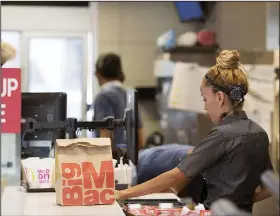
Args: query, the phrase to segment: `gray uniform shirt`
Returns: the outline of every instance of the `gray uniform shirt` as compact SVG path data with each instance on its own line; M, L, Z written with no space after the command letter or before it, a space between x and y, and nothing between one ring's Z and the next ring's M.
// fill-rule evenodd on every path
M101 90L97 95L94 102L94 115L93 120L101 120L109 116L113 116L116 119L123 119L124 115L124 112L127 106L126 97L127 92L125 88L121 86L121 84L116 83L115 85L112 81L112 83L108 83L105 88L101 88ZM113 145L120 144L124 144L124 132L123 128L116 128L114 131L114 136ZM139 114L138 121L138 127L141 128L142 126L141 116ZM98 138L99 134L99 130L96 131L96 135Z
M261 184L260 177L263 172L268 169L272 169L271 161L269 155L269 140L265 131L257 124L248 118L245 111L240 111L228 116L217 126L211 130L206 138L201 143L196 146L191 154L177 166L188 178L193 178L199 174L203 175L207 184L207 197L204 203L207 208L215 201L220 198L225 198L235 203L239 208L249 212L252 211L253 200L252 199L256 188Z

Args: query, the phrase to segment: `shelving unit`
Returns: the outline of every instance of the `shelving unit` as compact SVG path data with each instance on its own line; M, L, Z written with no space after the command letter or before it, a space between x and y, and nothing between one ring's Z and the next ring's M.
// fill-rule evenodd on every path
M174 53L195 53L199 54L206 53L216 53L219 49L218 45L210 46L203 46L198 45L191 47L181 46L177 46L173 48L169 49L164 49L163 52Z
M157 80L157 87L158 108L161 120L162 125L164 125L164 129L165 143L179 143L183 144L194 145L198 143L207 135L209 131L212 127L212 124L208 117L205 114L181 110L171 109L168 106L169 89L166 93L166 89L162 86L166 86L168 82L171 86L173 74L163 73L161 74L159 70L158 73L154 73L158 75ZM207 68L215 64L217 54L219 51L218 45L212 46L202 46L198 45L191 47L177 46L171 49L165 49L158 53L158 60L169 60L174 63L179 62L189 63L191 64L193 63ZM158 68L161 70L161 67Z

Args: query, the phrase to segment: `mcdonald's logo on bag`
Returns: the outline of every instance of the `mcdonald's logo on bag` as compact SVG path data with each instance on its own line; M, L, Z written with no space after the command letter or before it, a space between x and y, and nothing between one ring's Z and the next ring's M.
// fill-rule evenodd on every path
M25 168L25 174L28 179L30 175L32 181L35 181L36 179L35 174L32 168Z

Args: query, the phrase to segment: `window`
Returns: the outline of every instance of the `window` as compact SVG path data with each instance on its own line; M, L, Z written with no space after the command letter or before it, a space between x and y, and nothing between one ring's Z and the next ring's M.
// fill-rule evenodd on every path
M67 117L74 117L78 119L82 119L82 113L83 81L84 77L83 72L85 70L83 62L84 58L83 45L83 38L75 37L30 37L29 44L29 75L28 84L30 92L67 92Z

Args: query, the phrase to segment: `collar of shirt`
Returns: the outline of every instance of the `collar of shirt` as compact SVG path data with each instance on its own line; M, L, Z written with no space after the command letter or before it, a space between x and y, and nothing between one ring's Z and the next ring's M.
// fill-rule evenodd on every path
M123 84L121 84L123 83L117 80L113 80L115 81L111 81L104 83L101 87L101 89L107 89L113 87L117 87L125 89L123 88L125 88Z
M236 111L231 114L227 116L221 121L220 125L224 125L232 123L237 120L244 119L248 119L247 115L245 111Z

